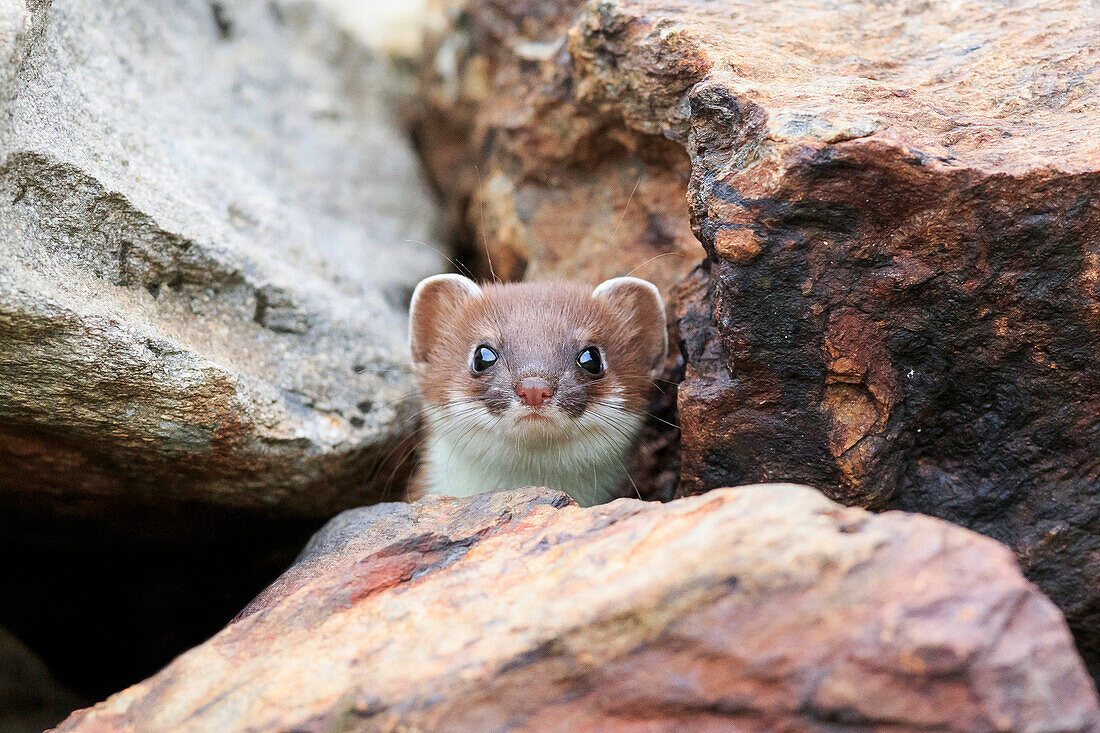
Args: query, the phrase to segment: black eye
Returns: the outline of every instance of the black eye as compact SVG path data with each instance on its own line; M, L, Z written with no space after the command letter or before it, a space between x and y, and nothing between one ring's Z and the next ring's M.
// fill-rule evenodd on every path
M604 368L602 362L599 350L594 347L587 347L580 352L577 357L577 363L579 367L592 376L598 376L602 374Z
M484 344L477 347L474 352L472 362L472 368L475 373L483 373L495 364L498 358L497 352L487 345Z

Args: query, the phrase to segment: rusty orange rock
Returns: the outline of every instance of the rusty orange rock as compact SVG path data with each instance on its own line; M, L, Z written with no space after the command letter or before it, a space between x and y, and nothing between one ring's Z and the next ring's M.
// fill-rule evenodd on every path
M829 731L850 727L873 731L1100 730L1097 697L1058 610L1020 575L1007 548L940 520L894 512L877 516L835 504L811 489L786 484L720 490L667 504L625 500L581 510L561 494L537 489L355 509L338 517L310 543L296 565L215 638L185 654L156 676L71 717L58 731L240 731L525 730L556 731L650 730Z
M686 200L691 163L682 146L654 131L639 131L617 119L588 115L576 95L569 92L570 3L541 3L525 0L504 9L491 4L436 2L438 18L422 72L421 102L414 116L425 160L451 214L453 227L465 232L468 257L479 263L480 275L514 279L580 278L594 282L630 273L653 280L665 293L699 262L700 246L691 231ZM508 39L491 27L492 18L507 25ZM467 25L455 6L462 4L476 21ZM453 32L456 27L468 28L470 35Z
M1013 547L1026 572L1064 609L1088 659L1100 671L1100 196L1100 30L1092 7L1077 1L878 4L799 1L604 0L599 3L468 0L459 4L424 76L436 120L454 111L467 127L465 158L496 169L517 189L534 179L563 200L584 201L591 170L638 170L646 149L668 150L645 178L682 182L683 155L691 161L685 192L702 268L685 281L681 258L658 259L661 285L671 283L684 361L678 405L683 438L681 494L755 481L790 480L814 485L847 504L928 512L1001 539ZM547 242L531 250L526 272L585 275L588 243L544 230ZM553 210L561 232L570 226L610 229L609 217L578 206ZM485 94L479 99L441 93L479 68ZM535 220L545 197L509 197L521 220ZM639 251L620 244L614 262L641 259ZM431 134L447 128L425 123L421 136L432 158ZM634 180L621 174L612 188L624 199ZM468 217L473 229L493 242L492 228ZM543 58L522 54L532 44L549 51ZM692 256L692 245L677 238L674 249ZM650 213L675 219L676 209Z

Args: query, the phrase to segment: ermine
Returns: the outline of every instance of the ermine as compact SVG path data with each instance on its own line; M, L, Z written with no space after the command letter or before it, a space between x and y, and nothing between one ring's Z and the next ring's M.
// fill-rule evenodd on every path
M562 490L585 507L618 498L633 444L645 419L650 388L663 369L667 350L666 317L662 299L655 285L635 277L616 277L593 288L576 282L496 284L479 285L464 276L449 274L426 278L415 288L410 307L410 349L425 406L426 439L411 494L431 493L458 496L536 485Z

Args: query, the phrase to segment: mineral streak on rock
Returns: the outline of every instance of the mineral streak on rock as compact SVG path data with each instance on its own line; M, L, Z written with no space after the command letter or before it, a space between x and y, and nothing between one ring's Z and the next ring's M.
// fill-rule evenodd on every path
M373 470L410 428L404 305L418 278L444 268L436 252L408 240L432 241L435 213L412 152L385 104L391 80L384 63L334 29L309 2L28 2L0 1L0 505L5 515L52 500L62 513L75 502L92 502L108 515L114 497L148 501L191 501L271 508L281 514L321 516L380 495L394 472Z
M813 484L844 503L932 512L1012 545L1026 572L1065 610L1088 658L1100 667L1100 200L1100 29L1091 2L851 3L793 0L772 3L633 0L541 3L536 20L525 19L526 4L470 0L453 17L454 30L432 58L439 104L472 120L473 153L500 162L512 191L547 165L547 150L570 150L568 131L614 129L605 139L672 140L689 153L692 167L687 189L692 228L705 249L706 261L676 292L686 373L678 403L683 437L682 493L753 481L792 480ZM527 266L571 274L586 271L546 244ZM546 60L522 55L531 43L548 50ZM557 184L580 191L577 179L559 175ZM594 133L585 149L598 150L601 136Z
M248 731L519 730L958 731L1100 731L1098 700L1058 610L1019 574L1010 551L993 541L933 518L894 512L878 515L836 505L814 490L788 484L719 490L668 504L623 500L583 510L555 491L526 489L459 500L434 498L412 505L388 504L346 512L318 534L292 568L223 631L149 679L69 718L59 731Z

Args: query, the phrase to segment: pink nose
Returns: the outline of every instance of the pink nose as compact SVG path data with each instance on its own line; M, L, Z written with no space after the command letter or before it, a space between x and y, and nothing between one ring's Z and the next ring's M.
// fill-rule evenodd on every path
M535 377L528 377L521 380L515 389L516 394L523 400L524 404L534 407L540 406L554 394L552 389L546 380Z

